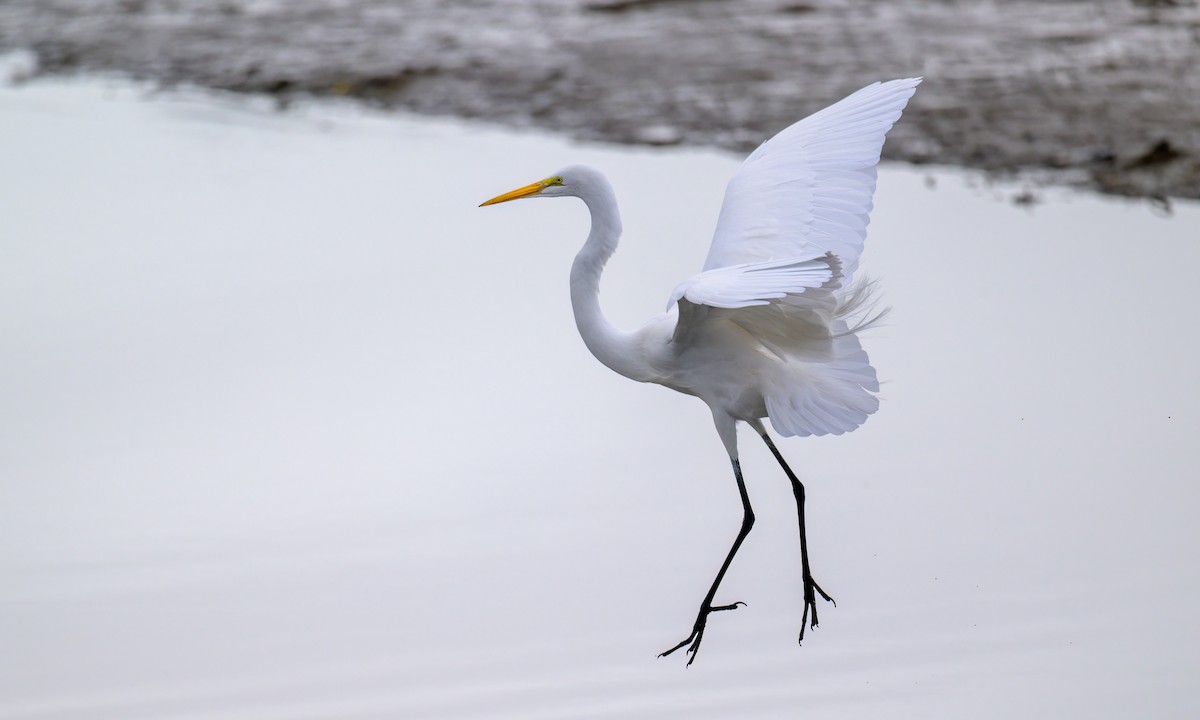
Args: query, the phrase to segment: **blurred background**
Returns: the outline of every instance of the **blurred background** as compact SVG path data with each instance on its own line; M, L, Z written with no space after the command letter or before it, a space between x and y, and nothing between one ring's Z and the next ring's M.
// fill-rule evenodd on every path
M350 96L378 105L437 115L479 118L518 127L538 127L578 138L655 145L686 144L749 150L769 134L857 87L889 77L928 76L918 99L889 138L884 156L916 163L952 164L1085 186L1112 193L1159 198L1200 196L1200 9L1194 0L893 0L428 0L8 0L0 5L0 49L29 48L37 55L38 72L111 71L168 85L178 83L272 95L284 104L297 95Z

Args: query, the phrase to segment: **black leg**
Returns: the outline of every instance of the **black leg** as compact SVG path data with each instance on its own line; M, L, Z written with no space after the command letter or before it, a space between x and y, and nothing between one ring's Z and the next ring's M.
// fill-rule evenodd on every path
M803 641L809 614L811 610L811 628L816 628L818 624L817 607L814 599L818 593L827 601L837 603L815 581L812 576L808 556L804 505L805 501L805 488L790 468L777 448L765 431L761 436L791 481L798 509L802 564L802 573L804 588L804 608L798 642Z
M743 520L738 534L725 560L717 574L702 604L691 635L670 649L660 654L659 657L664 657L689 644L687 651L690 656L687 665L690 666L694 660L702 640L708 615L713 612L731 610L746 603L738 602L729 605L713 606L712 603L716 592L735 555L754 524L755 517L750 504L747 490L742 475L739 460L733 459L732 463L744 511Z

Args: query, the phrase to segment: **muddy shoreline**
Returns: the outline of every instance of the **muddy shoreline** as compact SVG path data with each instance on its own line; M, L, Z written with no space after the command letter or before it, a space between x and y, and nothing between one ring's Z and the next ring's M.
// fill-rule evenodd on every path
M1155 198L1200 198L1200 5L1188 0L1144 0L1101 3L1021 0L934 1L656 0L476 0L472 2L331 0L17 0L0 4L0 50L30 49L37 57L37 73L113 71L166 85L181 83L276 96L283 105L296 96L348 96L387 108L551 129L583 139L654 145L689 144L748 150L777 129L870 81L909 74L928 78L885 148L886 158L961 166L1023 177L1031 184L1067 184L1115 194Z

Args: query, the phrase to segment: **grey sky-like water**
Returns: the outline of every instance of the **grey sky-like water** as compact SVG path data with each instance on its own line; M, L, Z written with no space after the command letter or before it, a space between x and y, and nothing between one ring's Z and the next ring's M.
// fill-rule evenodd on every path
M1062 192L1027 210L1002 199L1020 189L980 186L963 174L884 166L863 268L880 279L895 314L864 342L884 382L882 410L855 434L781 444L807 484L814 573L840 604L822 608L820 628L799 648L799 560L790 487L751 433L743 436L743 461L759 520L717 597L749 606L713 619L696 666L653 656L682 638L741 517L735 487L705 408L693 399L617 377L592 359L575 333L566 297L567 268L588 227L584 206L568 200L476 208L479 201L578 161L602 167L616 186L627 230L601 291L613 322L630 328L661 309L675 284L699 268L735 156L703 151L634 151L314 104L280 114L256 103L189 93L154 96L125 84L94 80L0 88L0 365L0 718L768 717L1020 716L1195 716L1197 549L1195 326L1190 285L1200 208L1184 203L1167 219L1143 205Z

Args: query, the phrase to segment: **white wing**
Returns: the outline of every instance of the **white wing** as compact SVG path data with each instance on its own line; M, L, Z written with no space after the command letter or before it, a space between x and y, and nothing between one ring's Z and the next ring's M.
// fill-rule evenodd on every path
M780 360L754 375L773 426L784 436L838 434L855 429L878 407L878 381L865 352L844 319L847 287L863 247L876 181L876 168L886 133L898 118L921 79L905 79L869 86L782 131L750 155L729 183L710 252L703 272L678 285L670 301L680 310L672 343L738 342L770 352ZM709 333L733 325L741 334Z
M885 136L896 121L922 79L908 78L870 85L789 127L761 145L745 161L729 183L704 270L751 263L813 255L815 250L832 252L840 259L844 287L849 285L863 247L876 181L876 168Z
M822 349L830 338L838 305L836 294L842 280L839 260L831 253L825 253L817 257L803 257L759 263L750 263L711 270L696 275L677 286L668 305L678 303L679 314L672 342L689 344L695 332L706 324L727 320L735 323L782 360L805 358L816 361L822 359Z
M729 343L731 336L754 356L754 348L775 355L777 362L745 368L748 383L753 376L775 430L785 436L839 434L855 429L879 406L875 394L879 388L874 371L857 338L839 316L840 262L831 252L817 257L750 263L706 271L680 284L671 299L678 304L679 315L671 342L686 346L698 343ZM730 335L718 328L739 327L742 334ZM722 350L737 350L727 345Z
M838 262L831 253L821 253L816 256L800 257L722 267L697 274L677 286L666 308L684 299L693 304L717 308L732 309L770 304L774 300L781 300L790 295L801 295L808 289L819 288L841 277Z

